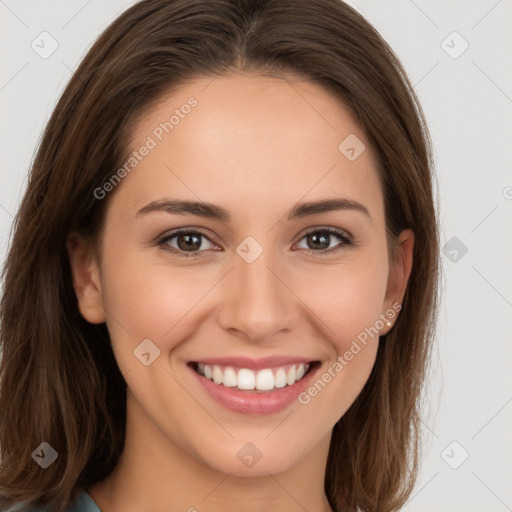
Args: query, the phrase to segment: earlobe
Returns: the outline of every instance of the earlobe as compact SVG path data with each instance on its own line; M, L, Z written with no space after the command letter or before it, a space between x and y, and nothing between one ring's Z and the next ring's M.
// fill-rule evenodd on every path
M384 306L384 314L391 308L397 316L397 305L402 305L411 273L413 262L414 240L415 240L414 233L411 229L406 229L400 233L398 241L397 253L394 262L391 262ZM381 335L387 334L394 324L395 320L391 318L391 325L387 324Z
M73 285L78 302L79 309L81 314L88 322L96 324L105 322L101 285L98 262L91 244L82 237L76 233L72 233L68 236L67 243L67 248L72 275Z

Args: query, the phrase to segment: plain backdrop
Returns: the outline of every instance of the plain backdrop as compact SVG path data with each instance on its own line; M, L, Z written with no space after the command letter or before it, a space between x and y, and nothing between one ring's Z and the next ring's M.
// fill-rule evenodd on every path
M350 0L350 4L365 16L379 31L401 59L424 108L434 144L440 207L442 258L444 276L442 301L435 354L425 401L427 407L423 423L425 439L420 476L405 512L502 512L512 509L512 155L512 0L445 1L439 0ZM0 264L5 258L11 225L26 184L27 174L44 125L71 74L95 39L117 15L135 2L125 0L0 0L0 155Z

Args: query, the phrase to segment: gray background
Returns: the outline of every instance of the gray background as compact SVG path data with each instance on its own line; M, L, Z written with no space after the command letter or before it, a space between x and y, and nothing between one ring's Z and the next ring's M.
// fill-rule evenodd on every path
M425 110L435 148L442 233L443 297L434 362L425 399L426 410L424 419L425 445L419 481L404 511L497 512L512 510L512 270L512 166L510 149L512 138L512 1L372 0L352 0L348 2L373 23L402 60ZM111 21L134 1L64 0L0 0L0 97L1 113L0 134L1 170L0 205L0 262L4 261L12 219L21 198L36 145L60 93L92 42ZM59 45L51 55L45 55L55 44Z

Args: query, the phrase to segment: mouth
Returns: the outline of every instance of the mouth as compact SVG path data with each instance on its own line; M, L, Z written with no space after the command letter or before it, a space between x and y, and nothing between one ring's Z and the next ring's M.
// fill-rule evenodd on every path
M197 361L191 361L187 364L193 377L200 384L199 388L205 396L227 409L233 412L246 415L263 415L276 413L285 409L295 402L299 403L297 398L313 381L314 375L322 363L318 360L283 357L275 357L263 358L257 360L244 357L213 359Z
M298 362L276 366L270 366L265 368L255 369L232 365L210 364L202 362L193 362L189 363L192 369L199 375L207 379L217 385L238 391L242 391L258 393L265 393L274 392L292 386L301 381L321 363L318 361L312 361L308 362Z

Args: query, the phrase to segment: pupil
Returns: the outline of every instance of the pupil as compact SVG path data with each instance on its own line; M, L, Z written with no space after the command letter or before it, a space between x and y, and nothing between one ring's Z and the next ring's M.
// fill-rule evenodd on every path
M325 247L320 247L320 249L326 248L330 245L328 239L330 235L326 234L316 235L318 234L313 234L308 236L308 241L313 241L313 244L317 244L320 240L320 245L325 245ZM319 249L318 244L317 246Z
M194 235L180 235L178 238L178 245L182 250L191 249L199 249L201 244L200 239L198 236ZM181 241L185 238L186 242L182 244ZM192 239L195 239L195 242L192 241Z

